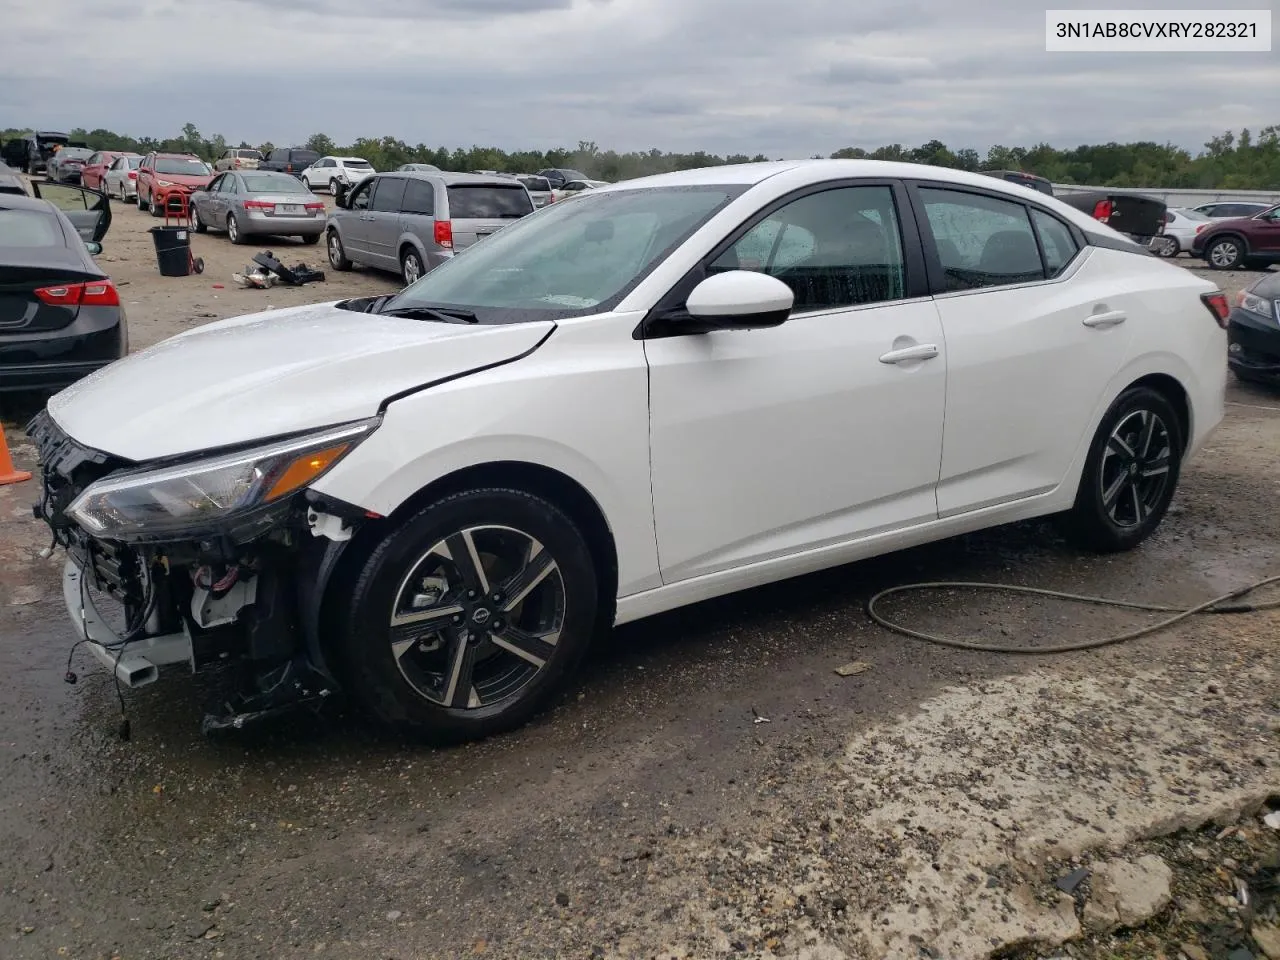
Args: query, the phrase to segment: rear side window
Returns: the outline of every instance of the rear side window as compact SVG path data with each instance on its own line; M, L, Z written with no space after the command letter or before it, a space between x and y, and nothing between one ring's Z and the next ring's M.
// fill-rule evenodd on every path
M56 220L48 214L30 210L0 209L0 246L13 248L54 247L66 246L60 227Z
M292 162L296 163L309 165L315 162L320 157L317 153L310 151L298 150L292 152Z
M919 192L934 240L947 291L978 289L1043 280L1045 274L1026 207L1018 203L982 195L943 189L921 188Z
M489 185L452 185L447 188L450 217L454 219L480 219L519 218L533 212L532 202L525 188L520 185L505 186Z
M1074 257L1079 249L1068 227L1054 216L1038 210L1032 210L1032 218L1042 246L1046 271L1049 278L1058 277Z
M406 180L402 178L382 178L376 183L373 199L369 209L373 211L386 212L399 212L405 194Z
M429 182L418 180L408 180L402 206L403 213L434 216L434 186Z

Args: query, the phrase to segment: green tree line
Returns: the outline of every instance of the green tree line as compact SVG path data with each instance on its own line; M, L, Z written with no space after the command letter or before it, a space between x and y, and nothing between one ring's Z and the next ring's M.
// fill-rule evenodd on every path
M994 145L983 155L973 148L952 149L937 139L916 147L894 144L873 149L847 147L830 154L835 158L862 158L916 162L969 170L1015 169L1036 173L1054 182L1127 187L1280 190L1280 125L1271 125L1256 133L1228 131L1209 140L1197 154L1173 145L1152 142L1110 143L1059 149L1043 142L1032 147ZM435 147L422 143L413 146L393 137L359 139L341 146L324 133L313 134L304 145L320 153L363 157L379 170L389 170L408 162L430 163L452 171L491 170L528 173L546 167L573 167L594 178L613 181L678 170L769 159L763 155L717 155L704 152L676 153L657 150L624 153L600 149L594 142L580 141L576 148L508 152L496 147ZM253 147L267 153L274 144L231 143L222 135L204 137L193 123L187 123L178 136L165 139L129 137L103 129L70 131L70 136L97 149L143 152L156 151L192 153L211 161L230 146ZM30 132L12 129L0 131L0 141Z

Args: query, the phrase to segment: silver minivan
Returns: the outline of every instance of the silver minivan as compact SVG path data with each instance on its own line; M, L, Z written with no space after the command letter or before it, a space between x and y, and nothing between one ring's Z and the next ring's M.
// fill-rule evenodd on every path
M329 216L326 233L329 262L336 271L349 270L354 263L399 273L408 285L456 253L536 209L525 185L509 177L467 174L397 171L372 175L338 198L338 207Z

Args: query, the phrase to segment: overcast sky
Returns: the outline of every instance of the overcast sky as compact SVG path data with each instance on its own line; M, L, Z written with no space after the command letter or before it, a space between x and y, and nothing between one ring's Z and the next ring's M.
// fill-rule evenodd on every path
M1216 132L1280 122L1280 54L1052 54L1044 52L1044 3L1021 0L218 0L0 0L0 127L105 128L137 136L171 136L191 120L204 135L285 145L324 131L343 144L361 136L393 136L414 144L544 149L593 139L601 148L687 150L797 157L848 146L915 145L936 137L953 148L1153 140L1197 149ZM1169 0L1130 7L1195 7ZM1269 7L1271 0L1242 0L1241 6Z

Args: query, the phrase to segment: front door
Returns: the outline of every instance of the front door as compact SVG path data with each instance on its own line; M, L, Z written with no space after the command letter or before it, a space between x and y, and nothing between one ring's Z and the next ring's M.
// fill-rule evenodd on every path
M104 192L76 185L32 181L31 186L35 196L51 202L63 212L75 227L82 239L86 241L100 241L108 230L111 220L109 202Z
M1249 227L1249 246L1251 251L1263 254L1269 258L1274 258L1280 256L1280 206L1265 213L1254 217Z
M737 234L704 265L707 273L738 269L762 271L782 279L796 294L791 318L776 328L650 338L645 345L650 368L652 485L659 554L664 582L670 583L853 540L867 535L937 519L935 493L941 452L946 383L945 345L935 305L922 291L924 280L914 223L901 219L906 197L901 186L885 183L830 187L786 202Z

